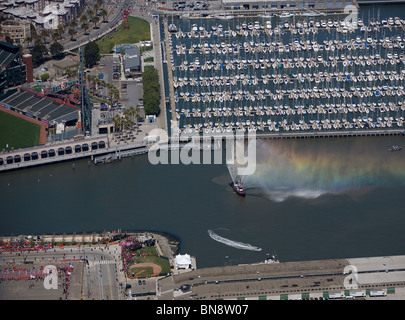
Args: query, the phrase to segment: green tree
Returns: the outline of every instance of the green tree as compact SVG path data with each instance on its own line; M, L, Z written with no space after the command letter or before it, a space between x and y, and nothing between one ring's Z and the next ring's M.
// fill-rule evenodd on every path
M46 44L46 38L50 36L50 34L49 30L45 29L44 28L41 32L41 36L43 39L44 44Z
M50 47L50 54L51 54L53 58L60 59L64 57L64 52L63 54L64 47L59 42L55 41Z
M98 28L97 27L97 23L99 22L99 17L95 15L95 17L94 15L91 19L91 22L94 23L94 29Z
M143 95L144 109L146 114L157 115L160 113L160 86L158 73L156 68L150 67L145 69L142 75L143 89Z
M122 117L119 115L115 115L112 120L113 120L116 131L118 130L116 129L122 130L123 122L124 124Z
M64 28L62 24L59 24L56 30L56 32L59 36L59 40L61 38L64 31Z
M107 21L106 20L107 12L104 8L102 10L101 8L100 14L103 18L103 22Z
M30 31L32 39L36 39L38 36L34 23L33 25L31 22L30 27Z
M84 48L84 54L85 66L89 68L89 67L93 67L100 59L100 50L98 44L95 42L90 42L86 44Z
M70 27L68 31L69 34L71 38L70 37L71 42L73 40L73 36L74 36L76 32L74 28Z
M34 65L37 66L44 62L45 60L45 58L48 54L48 50L46 46L42 43L41 39L37 39L34 46L31 50L30 52L32 56Z
M98 11L100 8L100 4L98 3L96 3L93 8L95 12L95 15L98 15Z
M87 33L88 35L87 31L89 27L88 23L87 22L83 22L85 23L82 23L81 28L84 29L86 35Z

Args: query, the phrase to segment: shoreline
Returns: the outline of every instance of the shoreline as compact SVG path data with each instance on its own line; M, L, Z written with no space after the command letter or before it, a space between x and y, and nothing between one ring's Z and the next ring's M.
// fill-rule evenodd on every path
M68 246L87 245L114 244L128 237L136 235L150 235L157 240L163 256L170 258L174 258L174 256L178 254L180 247L180 240L175 236L166 232L151 230L128 230L117 232L111 231L87 233L55 234L50 235L46 234L39 235L35 234L31 235L20 235L16 236L12 235L4 236L0 236L0 242L9 242L17 240L32 241L34 242L25 248L27 249L17 250L13 252L28 251L37 244L48 244Z

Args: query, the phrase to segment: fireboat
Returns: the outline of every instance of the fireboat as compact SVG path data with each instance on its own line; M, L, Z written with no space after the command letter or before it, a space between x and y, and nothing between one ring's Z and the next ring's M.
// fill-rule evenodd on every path
M241 182L242 181L237 181L230 184L230 185L237 194L243 197L245 197L246 193L244 188Z

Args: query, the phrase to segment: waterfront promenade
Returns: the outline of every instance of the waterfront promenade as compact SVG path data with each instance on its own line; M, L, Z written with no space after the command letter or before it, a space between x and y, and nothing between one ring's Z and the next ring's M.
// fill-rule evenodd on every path
M145 287L147 295L142 296L138 280L128 279L123 271L120 241L108 238L117 234L112 232L86 234L53 235L32 236L2 237L4 243L20 239L55 245L39 250L26 250L20 247L13 250L4 249L0 257L0 265L13 275L0 289L0 297L5 300L22 299L56 299L66 294L60 290L44 290L42 281L29 282L23 279L16 280L14 275L45 265L54 264L61 266L70 263L74 269L70 283L69 300L83 299L88 300L121 300L137 291L143 299L164 300L285 300L328 299L405 299L405 255L371 257L281 262L274 260L249 264L185 270L181 273L175 272L168 276L147 278ZM173 260L178 243L163 234L143 231L124 233L127 235L155 239L159 255ZM24 290L28 285L31 290ZM60 241L66 245L59 245Z
M144 131L136 140L130 141L126 140L122 141L116 140L112 140L111 136L103 136L77 141L73 141L30 148L26 148L0 154L0 158L2 162L0 166L0 172L17 169L66 161L73 161L88 158L92 160L96 157L109 154L123 153L146 148L148 144L146 139L149 131L157 128L157 124L150 124L149 129ZM403 130L392 130L362 130L340 131L297 132L283 133L261 133L254 136L246 131L241 137L245 139L275 139L312 139L335 138L365 137L380 136L396 136L405 134ZM218 139L222 140L230 137L234 137L234 133L228 134L217 133L210 135L202 135L200 141L214 141ZM178 136L169 137L169 142L179 143ZM192 135L193 141L199 142ZM187 143L188 139L179 142ZM86 152L83 146L87 146Z
M364 299L372 298L376 291L381 292L381 296L398 293L397 298L402 299L405 292L405 256L391 256L387 257L378 257L347 259L337 259L273 263L267 263L207 268L200 269L166 278L159 281L159 287L158 298L164 300L176 299L181 300L301 300L312 298L337 298L342 299L360 297Z

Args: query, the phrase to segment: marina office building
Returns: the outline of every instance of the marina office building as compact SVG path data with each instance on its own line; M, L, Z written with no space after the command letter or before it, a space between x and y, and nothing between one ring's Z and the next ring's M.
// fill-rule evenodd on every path
M242 1L230 0L222 0L222 6L224 10L259 10L261 11L266 10L270 11L283 10L299 11L306 10L314 10L337 11L342 11L346 6L353 5L358 8L357 0L300 0L302 1L294 0L246 0Z

